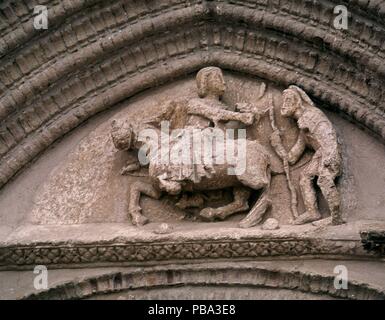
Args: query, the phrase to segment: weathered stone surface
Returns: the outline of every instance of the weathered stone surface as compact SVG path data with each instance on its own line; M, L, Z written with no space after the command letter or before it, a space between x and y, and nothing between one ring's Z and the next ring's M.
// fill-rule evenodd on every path
M385 1L321 1L156 0L152 1L50 0L38 1L48 8L49 26L48 30L35 30L33 23L35 1L5 0L0 3L0 269L0 298L120 298L158 298L163 291L168 298L275 298L287 296L299 299L384 299L383 257L385 162ZM140 125L150 118L166 119L159 112L171 101L178 106L180 96L211 122L202 127L216 127L226 115L241 120L225 123L226 128L246 128L249 146L258 144L264 148L249 152L249 164L255 166L252 177L262 178L260 167L267 169L267 178L255 186L233 185L208 192L198 189L199 179L206 179L217 187L226 175L212 180L208 168L187 166L158 185L154 168L138 170L129 153L116 150L116 137L124 131L121 123ZM193 78L199 70L209 66L222 68L227 86L225 94L217 94L218 81L207 82L208 98L198 92ZM30 269L39 263L50 268L50 289L39 293L32 289L31 274L15 270ZM338 290L333 286L334 267L338 264L349 268L349 290ZM349 14L348 30L337 30L333 25L333 7L346 4ZM179 182L188 179L194 170L198 173L191 190L178 189ZM220 106L213 115L206 107L209 99L211 106ZM258 159L264 155L269 158L263 167ZM193 128L201 122L194 113ZM258 214L249 215L262 202ZM112 138L110 122L116 120ZM304 120L304 109L313 111ZM90 276L75 279L82 273Z
M159 234L167 234L172 232L173 231L173 227L166 223L161 223L154 231L154 233Z
M279 223L276 219L272 218L269 218L263 223L261 228L264 230L275 230L279 228Z
M93 73L105 72L109 82L98 87L99 94L117 84L124 78L133 76L138 72L145 72L166 60L171 65L176 58L178 66L162 77L160 69L156 74L156 83L168 81L184 72L192 72L208 63L265 77L285 85L301 82L302 87L313 96L337 108L384 138L383 99L384 52L380 44L384 42L383 22L380 11L367 8L366 2L350 4L352 18L348 30L344 33L332 27L333 13L329 4L321 1L318 7L303 1L276 4L258 3L251 8L242 2L226 2L198 1L187 7L181 2L167 1L158 7L156 3L151 7L132 5L116 3L114 7L94 0L76 2L67 7L55 2L49 8L50 24L53 28L35 41L25 41L38 35L31 22L31 10L21 19L16 13L20 10L7 10L9 4L3 5L7 15L5 20L14 19L0 31L4 45L0 51L5 58L0 61L0 77L4 87L0 105L3 124L1 131L18 121L18 113L24 109L34 109L41 104L47 95L60 99L62 85L59 80L69 76L66 80L70 87L76 88L78 79L93 78ZM57 120L77 104L82 116L69 125L50 135L52 142L96 113L112 106L115 100L111 99L99 106L91 99L95 89L87 88L60 103L58 113L40 114L38 122L29 128L40 140L39 128ZM17 165L14 170L0 169L4 178L3 184L35 156L17 160ZM124 91L118 89L112 94L119 100L152 85L141 81L137 88ZM239 57L252 59L255 71L242 67ZM20 67L13 61L26 61L27 66L34 69L19 75ZM203 55L200 65L194 65L190 59L179 58L194 55ZM368 17L361 15L368 10L373 10L377 13L370 16L371 22L367 23ZM16 154L13 146L5 150L15 159ZM228 61L216 58L217 52L228 57ZM39 146L33 154L38 154L48 146ZM236 25L239 20L245 20L247 27ZM72 37L74 43L66 45L63 41ZM274 73L263 70L265 65L272 70L278 68ZM172 37L161 31L173 30ZM22 143L30 144L29 138L25 136ZM276 32L264 30L261 26L267 26ZM323 14L309 14L310 9ZM204 38L191 37L190 34L198 34ZM139 83L134 77L129 83ZM130 61L128 69L124 61ZM133 50L126 50L128 45Z

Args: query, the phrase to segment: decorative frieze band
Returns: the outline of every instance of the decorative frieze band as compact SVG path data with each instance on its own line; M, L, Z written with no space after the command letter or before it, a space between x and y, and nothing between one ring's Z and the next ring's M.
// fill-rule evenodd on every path
M181 242L128 243L118 243L72 244L44 244L23 246L23 245L4 247L0 248L0 266L4 268L42 264L59 266L64 265L101 264L111 264L159 261L175 261L194 260L247 258L251 259L285 257L314 256L334 256L371 258L375 255L364 250L359 240L332 240L310 239L271 239L265 240L257 239L255 240L224 240L220 241L216 240Z

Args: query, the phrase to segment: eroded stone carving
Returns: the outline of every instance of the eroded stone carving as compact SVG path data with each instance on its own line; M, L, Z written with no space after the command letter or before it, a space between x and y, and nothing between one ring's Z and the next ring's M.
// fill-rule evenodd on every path
M299 216L294 222L296 224L303 224L321 219L317 206L316 192L313 185L313 181L317 176L317 183L328 204L330 210L332 223L337 224L343 223L340 213L340 197L334 181L336 177L340 175L341 169L341 155L336 133L331 123L325 115L318 109L315 106L311 100L303 90L296 86L291 86L283 92L283 104L281 110L281 114L286 117L291 117L295 119L300 130L298 137L296 142L289 152L281 148L279 131L275 130L271 137L271 142L282 159L287 158L290 164L295 164L299 159L307 146L311 148L315 151L311 161L302 172L300 178L300 187L306 210L306 212Z
M258 199L239 226L246 228L260 223L271 203L269 194L272 174L285 174L291 200L292 224L303 224L322 219L317 207L316 192L312 184L313 178L318 177L317 182L330 207L331 219L333 224L343 223L339 213L340 202L339 195L334 180L340 174L341 158L335 130L327 118L301 89L295 86L291 86L283 92L282 116L295 118L299 131L297 141L288 152L283 144L281 134L275 122L273 98L269 94L267 99L260 100L268 106L261 108L249 103L237 103L234 109L222 102L221 98L225 91L225 83L221 69L214 67L208 67L199 71L196 80L199 98L182 98L168 102L160 114L140 123L131 123L126 119L112 120L112 141L117 149L137 152L137 160L129 162L122 170L122 174L129 174L147 165L150 182L136 181L130 186L128 211L134 225L143 225L149 221L142 213L139 203L141 193L158 200L163 192L180 198L175 204L180 208L196 207L200 208L199 216L205 220L224 219L235 213L249 210L249 198L252 190L263 190ZM270 139L271 145L283 162L283 171L276 172L271 163L272 153L256 140L249 139L246 135L242 138L242 126L249 126L265 116L269 117L273 132ZM302 197L306 211L299 216L297 193L290 172L290 165L297 163L307 147L315 152L311 160L302 170L299 183ZM233 188L233 201L218 207L205 207L201 191L221 190L229 187ZM230 134L225 125L230 121L237 121L238 134ZM209 153L204 143L196 146L195 141L215 141ZM259 99L264 97L266 87L264 83L260 88ZM223 156L223 162L217 162L219 156L232 154L232 159ZM190 152L190 141L194 146ZM181 160L172 162L171 158Z
M234 143L235 139L227 138L214 146L226 155L230 144L235 148L236 157L231 162L226 159L222 162L211 161L221 152L217 151L207 162L197 159L198 150L195 146L188 157L192 157L193 162L173 164L163 164L159 156L160 150L149 143L150 154L149 167L149 174L152 179L152 183L138 182L131 186L129 205L128 209L134 225L142 225L149 220L143 216L139 204L139 198L142 193L154 198L159 198L162 191L175 195L184 191L195 192L221 189L229 187L234 187L234 202L218 208L205 208L200 211L200 216L206 219L224 219L234 213L249 209L247 201L250 193L245 186L255 190L264 190L257 202L247 215L240 223L240 227L250 227L260 222L270 202L268 195L270 180L269 157L267 152L259 142L243 139L244 146L242 151L238 143ZM136 126L125 120L120 122L112 121L112 136L115 146L121 150L140 149L144 146L140 138L140 131L147 129L146 125L155 123L155 127L166 120L173 129L183 128L177 136L171 136L169 143L170 157L175 150L180 150L178 144L184 143L180 136L187 136L190 132L193 139L200 141L208 139L215 139L220 136L225 138L225 131L219 123L225 121L239 121L249 125L254 121L254 114L228 111L225 105L219 100L225 89L223 76L220 68L210 67L201 70L197 76L197 85L200 98L188 100L174 101L167 105L165 112L158 117L149 121L143 126ZM239 162L244 162L244 170L237 170ZM208 154L203 151L203 158ZM235 170L234 174L228 173ZM240 141L239 137L236 142Z

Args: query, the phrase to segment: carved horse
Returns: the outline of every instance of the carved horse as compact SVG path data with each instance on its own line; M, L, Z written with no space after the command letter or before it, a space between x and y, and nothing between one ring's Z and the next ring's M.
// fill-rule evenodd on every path
M141 212L140 202L139 204L141 194L144 194L155 199L159 199L162 191L175 195L183 191L195 192L213 190L219 190L233 186L234 194L233 202L218 208L205 208L200 211L200 216L207 220L223 219L235 213L247 210L249 209L248 200L250 193L248 187L255 190L262 190L260 197L244 219L240 222L239 226L243 228L247 228L260 223L266 210L271 204L269 197L269 192L271 177L270 162L270 158L266 149L256 141L246 140L245 166L243 172L235 172L235 174L228 174L229 170L234 169L234 163L230 163L225 159L224 163L220 164L213 164L212 171L210 175L203 176L199 181L191 181L187 179L180 181L173 180L169 185L165 187L163 178L168 169L168 165L160 165L158 161L154 161L150 156L149 161L149 172L150 182L136 181L130 186L128 211L134 225L144 225L149 221ZM134 130L135 126L126 120L113 120L111 124L112 128L111 134L114 145L119 150L140 150L144 144L138 137L140 133L138 128ZM149 143L146 147L153 148L157 148ZM171 170L176 168L174 164ZM147 150L150 152L158 150Z

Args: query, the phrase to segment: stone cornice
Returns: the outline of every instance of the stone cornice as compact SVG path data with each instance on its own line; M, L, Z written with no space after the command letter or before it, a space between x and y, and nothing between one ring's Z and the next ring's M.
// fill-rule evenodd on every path
M88 225L70 226L35 226L21 228L16 232L0 243L0 268L5 269L15 269L42 264L53 267L106 266L169 262L177 261L182 263L188 261L196 261L246 259L285 259L296 258L357 259L377 260L382 258L380 254L366 251L363 246L358 230L362 228L367 229L368 223L359 223L348 226L331 227L324 229L307 225L298 227L286 226L281 230L273 231L264 231L259 228L243 229L235 228L228 224L224 224L220 229L217 224L201 224L201 228L190 226L185 231L186 226L180 225L174 233L163 235L157 235L153 233L151 224L144 229L137 228L132 226L115 224L100 226L93 225L94 232L87 234ZM373 230L380 230L383 223L376 226ZM48 240L54 232L56 240Z

